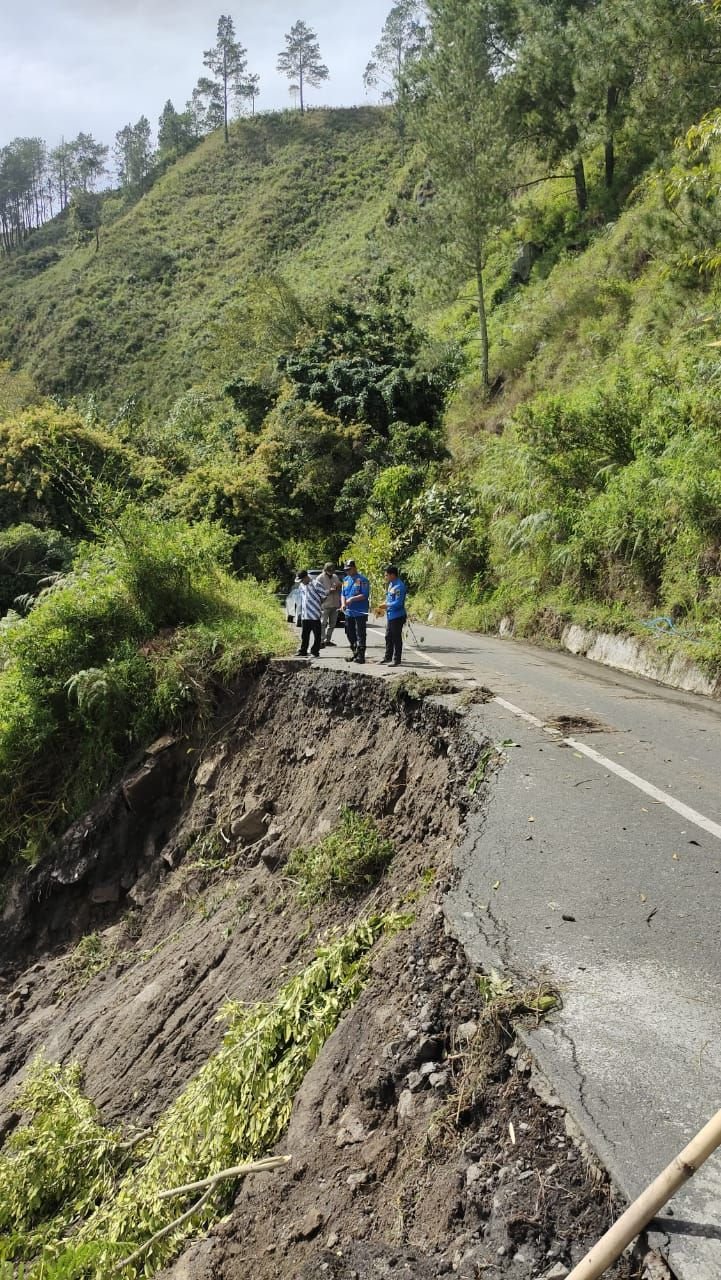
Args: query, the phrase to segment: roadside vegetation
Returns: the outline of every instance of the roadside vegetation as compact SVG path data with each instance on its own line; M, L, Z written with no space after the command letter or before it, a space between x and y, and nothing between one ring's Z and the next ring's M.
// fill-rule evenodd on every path
M290 855L287 866L287 875L298 883L298 899L307 906L334 897L344 897L366 892L376 884L392 860L394 852L392 843L382 835L371 817L345 808L335 829L313 845L296 849Z

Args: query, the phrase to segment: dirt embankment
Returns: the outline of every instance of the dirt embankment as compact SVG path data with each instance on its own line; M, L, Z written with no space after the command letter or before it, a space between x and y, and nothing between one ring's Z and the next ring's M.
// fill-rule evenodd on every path
M164 741L14 889L5 902L0 964L0 1135L15 1126L14 1091L28 1061L42 1048L51 1060L79 1059L85 1069L85 1087L107 1120L144 1128L153 1121L221 1042L216 1012L228 996L248 1002L269 996L310 957L320 932L357 915L358 899L308 914L283 870L289 851L332 830L344 805L372 814L397 850L389 871L372 896L377 906L412 909L416 922L378 950L367 990L327 1043L299 1091L283 1148L293 1156L288 1172L246 1180L232 1214L209 1239L191 1246L168 1273L176 1277L330 1277L441 1276L558 1277L608 1223L609 1189L588 1166L566 1131L563 1113L529 1087L530 1062L514 1046L506 1002L489 1006L445 925L442 903L467 806L483 803L476 770L483 746L463 732L462 716L358 675L347 679L278 662L249 681L201 743Z

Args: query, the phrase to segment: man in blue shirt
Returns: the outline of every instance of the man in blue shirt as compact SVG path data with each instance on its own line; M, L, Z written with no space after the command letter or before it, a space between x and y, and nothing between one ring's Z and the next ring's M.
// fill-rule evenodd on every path
M407 617L405 604L407 591L406 584L400 579L397 567L389 564L384 572L387 586L385 605L380 607L386 616L385 656L380 663L395 666L401 665L402 657L402 643L403 627Z
M354 560L349 560L344 564L345 576L342 586L341 604L346 620L346 633L353 653L345 660L361 664L365 664L365 656L370 594L370 586L368 578L358 571Z

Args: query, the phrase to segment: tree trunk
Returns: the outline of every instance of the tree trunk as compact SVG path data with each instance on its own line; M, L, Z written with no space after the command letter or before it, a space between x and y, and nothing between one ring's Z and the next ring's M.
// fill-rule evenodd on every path
M480 363L483 388L487 390L490 386L489 371L489 345L483 275L482 256L479 249L476 254L475 269L477 292L477 306L479 323L480 345Z
M606 114L605 170L605 184L607 189L612 188L615 172L615 156L614 137L613 116L621 94L617 86L609 85L607 89Z
M588 209L588 198L583 158L580 158L574 162L573 169L575 184L577 202L579 211L583 213Z
M303 85L303 69L301 64L299 68L299 96L300 110L302 114L304 110Z

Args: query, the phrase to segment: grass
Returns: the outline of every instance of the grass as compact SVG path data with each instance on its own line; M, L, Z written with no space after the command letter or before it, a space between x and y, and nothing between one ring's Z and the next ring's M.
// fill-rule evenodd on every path
M142 199L129 207L115 200L109 204L99 252L77 247L58 223L60 261L30 278L21 273L14 258L0 261L4 316L0 324L0 356L22 361L43 391L68 397L92 392L97 403L117 410L132 397L154 410L168 409L181 393L214 373L231 376L217 367L220 334L251 281L271 271L281 272L310 295L336 290L340 282L365 272L372 261L374 231L383 225L390 175L399 169L398 146L389 111L369 108L270 114L232 124L228 148L216 133L164 174Z
M296 882L300 901L308 906L332 898L358 895L373 887L384 873L395 854L392 843L382 836L372 818L346 808L342 812L337 828L315 844L295 849L289 857L286 870L289 877Z

